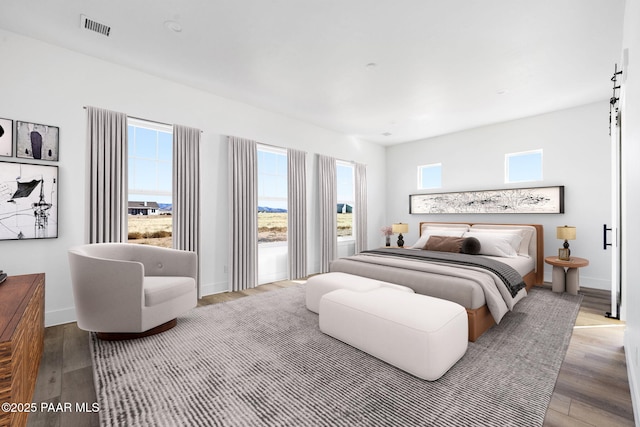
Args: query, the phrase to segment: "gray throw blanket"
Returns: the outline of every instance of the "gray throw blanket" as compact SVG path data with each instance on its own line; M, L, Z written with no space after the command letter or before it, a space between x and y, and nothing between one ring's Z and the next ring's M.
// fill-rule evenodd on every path
M514 269L508 265L495 260L480 256L457 253L407 249L400 248L396 249L389 248L387 249L362 251L363 254L384 255L392 254L395 256L412 259L437 262L447 264L454 264L478 267L489 271L498 276L509 291L512 297L515 297L518 292L525 287L525 283L521 275Z

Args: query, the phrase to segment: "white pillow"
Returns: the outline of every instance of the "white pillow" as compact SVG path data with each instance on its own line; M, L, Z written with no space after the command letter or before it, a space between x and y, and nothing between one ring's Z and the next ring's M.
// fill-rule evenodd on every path
M533 238L534 231L533 227L521 228L517 228L499 227L493 228L485 227L485 225L473 225L470 231L473 232L480 232L504 234L518 234L521 238L521 242L519 247L515 248L519 255L529 256L529 247L532 236Z
M466 231L462 229L458 230L446 229L441 229L429 228L428 230L424 230L418 241L413 245L409 248L423 249L425 246L429 237L436 235L437 236L443 236L462 237L465 232Z
M480 255L488 255L502 257L517 257L518 255L516 248L518 248L522 239L522 237L517 234L508 234L473 232L466 232L462 237L473 237L479 240L480 244Z
M422 223L422 232L427 231L431 231L435 230L440 231L446 230L447 231L462 231L460 232L469 231L469 224L461 224L463 223L458 224L452 223L453 224L445 223Z

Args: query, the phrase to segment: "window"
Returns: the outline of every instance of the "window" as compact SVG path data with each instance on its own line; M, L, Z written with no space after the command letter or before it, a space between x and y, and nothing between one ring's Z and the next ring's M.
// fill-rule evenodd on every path
M353 211L355 204L355 183L354 166L346 162L337 161L336 166L337 196L337 235L339 240L354 239L353 215Z
M442 167L441 163L433 164L418 166L418 189L434 189L442 187Z
M288 215L287 210L287 153L285 149L281 149L259 145L257 150L258 164L258 243L287 242Z
M129 243L139 243L167 247L172 247L172 127L142 120L129 118L128 123L128 237Z
M507 154L505 156L505 183L513 183L531 181L542 181L542 169L543 149Z

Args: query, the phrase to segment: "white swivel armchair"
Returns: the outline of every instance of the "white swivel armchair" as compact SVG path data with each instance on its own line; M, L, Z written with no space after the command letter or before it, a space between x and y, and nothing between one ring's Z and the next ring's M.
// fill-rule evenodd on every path
M97 332L100 339L126 339L142 337L165 331L176 325L176 317L197 305L197 255L193 252L144 245L123 243L101 243L72 247L68 252L78 327L84 330Z

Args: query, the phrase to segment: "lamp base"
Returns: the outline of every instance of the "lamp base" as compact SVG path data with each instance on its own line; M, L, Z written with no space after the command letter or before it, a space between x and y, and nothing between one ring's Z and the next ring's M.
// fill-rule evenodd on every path
M402 234L400 233L398 237L397 244L398 247L402 248L404 246L404 242Z

